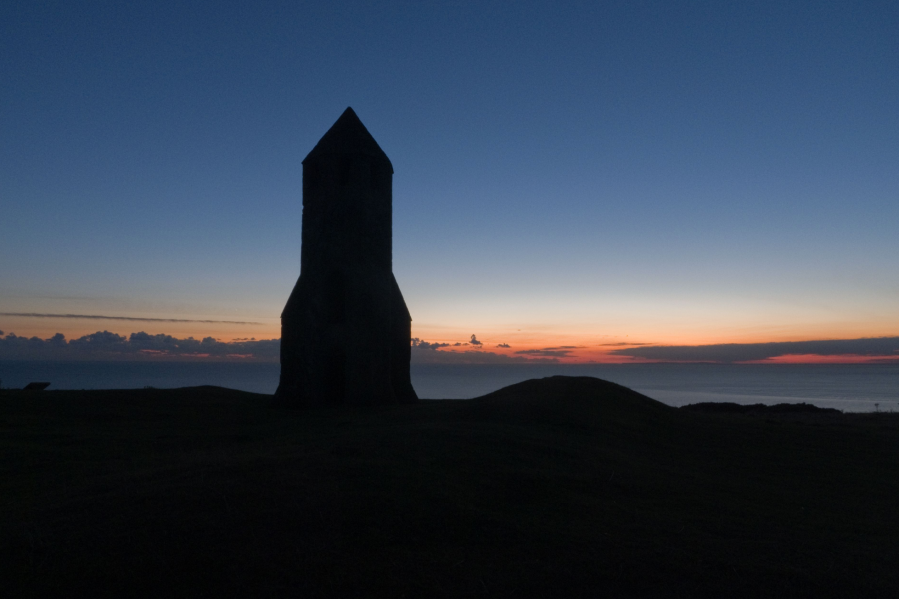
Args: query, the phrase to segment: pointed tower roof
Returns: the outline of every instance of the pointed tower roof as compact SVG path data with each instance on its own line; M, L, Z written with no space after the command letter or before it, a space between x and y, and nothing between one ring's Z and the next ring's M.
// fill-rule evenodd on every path
M350 106L349 106L310 152L303 161L304 164L311 159L318 158L325 155L358 154L364 154L381 159L387 162L393 172L392 165L386 155Z

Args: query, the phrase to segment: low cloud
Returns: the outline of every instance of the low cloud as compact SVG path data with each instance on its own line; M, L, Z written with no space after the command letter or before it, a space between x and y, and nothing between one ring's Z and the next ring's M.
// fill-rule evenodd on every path
M516 354L555 358L567 358L571 357L572 350L584 347L580 346L564 345L566 346L548 347L537 349L520 350L515 352Z
M559 361L554 358L529 358L522 356L513 356L480 350L467 350L463 351L412 351L412 363L417 364L522 364L545 363L555 363Z
M899 337L881 337L856 339L762 343L750 344L722 344L691 346L660 346L632 347L613 350L611 354L659 361L718 362L728 363L766 360L783 356L798 355L838 356L849 355L890 358L899 355Z
M470 344L474 346L482 346L482 342L478 340L477 339L475 334L471 334Z
M509 344L505 343L501 343L496 345L497 348L510 348L511 346Z
M557 356L545 356L539 355L531 357L509 355L486 351L479 347L475 349L456 349L444 350L440 348L449 347L471 347L470 343L431 343L413 337L411 357L412 363L421 364L516 364L539 363L554 363L558 362ZM498 347L509 347L507 343Z
M640 343L620 342L615 343L606 343L598 345L604 347L621 347L625 346L628 347L643 346L654 345L649 343Z
M524 355L544 357L561 358L565 358L570 357L571 351L570 349L553 348L545 348L543 349L537 349L521 350L514 352L515 354Z
M133 333L127 337L103 330L68 341L60 332L48 339L19 337L12 333L0 338L0 359L73 360L83 359L102 360L160 358L195 358L226 359L237 358L264 361L277 361L280 356L280 339L221 342L210 336L200 340L190 337L182 339L163 334L151 335L145 332Z
M14 313L0 312L0 316L15 317L40 318L79 319L102 320L128 321L133 322L154 322L177 323L229 324L244 325L260 325L263 323L243 321L213 320L151 318L98 315L66 314L32 313Z
M431 343L421 340L417 338L412 338L411 343L411 347L421 350L436 350L442 347L446 347L451 344L445 343L438 343L440 342Z

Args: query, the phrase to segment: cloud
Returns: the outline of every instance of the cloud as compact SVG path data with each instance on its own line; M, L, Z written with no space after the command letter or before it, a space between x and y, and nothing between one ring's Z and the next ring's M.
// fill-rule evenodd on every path
M477 346L481 346L482 342L478 340L477 339L475 334L472 334L471 337L470 341L471 345Z
M620 342L615 343L609 343L599 344L599 346L604 347L615 346L620 347L624 346L631 347L636 346L640 346L655 345L648 343L640 343Z
M512 347L508 344L506 343L499 343L501 344L497 344L496 347L501 348L508 348Z
M53 336L45 341L50 345L56 347L63 347L66 343L65 336L61 333L57 333ZM0 335L2 335L2 332L0 332Z
M151 318L98 315L62 314L32 313L14 313L0 312L0 316L14 317L45 318L84 319L125 321L136 322L155 322L178 323L228 324L249 325L260 325L263 323L243 321L211 320Z
M468 350L464 351L412 351L412 364L521 364L544 363L555 363L559 361L554 358L529 358L522 356L513 356L480 350Z
M566 346L550 347L542 348L541 352L542 351L567 350L582 348L585 346L578 346L564 345Z
M544 349L538 349L520 350L513 353L518 354L544 357L563 358L570 357L571 350L567 349L546 348Z
M558 358L566 358L571 357L571 350L580 348L584 346L577 346L565 345L567 346L547 347L539 349L519 350L514 353L518 354L536 356Z
M482 348L444 351L439 348L448 347L470 346L468 343L431 343L413 337L411 357L412 363L421 364L516 364L539 363L554 363L558 362L557 356L537 356L533 357L515 356L485 351ZM500 347L509 347L508 344L500 344Z
M68 343L74 348L82 348L99 351L115 350L124 348L127 343L128 339L120 335L105 330L74 339Z
M63 334L59 333L48 339L18 337L13 332L0 339L0 358L11 359L63 360L94 359L141 359L149 357L226 359L237 356L263 361L277 361L280 356L280 340L245 340L226 343L209 336L199 341L191 337L183 339L163 334L151 335L145 332L133 333L127 337L103 330L67 342Z
M436 350L442 347L446 347L450 345L449 343L438 343L440 342L431 343L421 340L417 338L412 338L411 342L411 346L418 349L423 350Z
M611 351L611 354L645 359L667 361L718 362L739 362L763 360L790 355L809 355L830 356L853 355L872 357L894 357L899 355L899 337L881 337L856 339L761 343L751 344L722 344L691 346L656 346L624 348Z

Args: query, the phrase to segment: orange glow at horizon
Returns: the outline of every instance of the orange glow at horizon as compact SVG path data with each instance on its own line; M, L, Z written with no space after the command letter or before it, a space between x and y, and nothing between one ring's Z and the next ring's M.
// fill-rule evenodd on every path
M540 359L552 358L563 364L610 364L691 363L711 363L707 361L665 360L610 354L611 349L587 348L572 349L567 356L546 356L516 353L521 350L498 348L478 349L471 346L441 348L436 351L453 351L462 352L477 351L488 352L514 357L524 357L536 361ZM852 354L830 355L808 354L789 354L761 360L731 362L735 364L859 364L899 363L899 356L873 356ZM544 348L528 348L539 351ZM626 345L615 349L624 349Z
M749 344L871 338L899 336L899 322L852 324L810 327L798 327L773 325L761 327L719 326L702 328L677 328L662 326L630 326L624 322L605 327L586 325L582 327L559 326L554 323L493 326L475 324L467 327L418 324L413 321L412 336L433 343L467 343L473 333L483 344L482 348L499 353L509 353L495 346L508 343L512 350L527 350L567 346L575 346L590 353L605 353L602 348L614 349L647 344L662 346L693 346L727 344Z
M766 335L759 333L751 335L735 335L731 338L716 336L711 338L697 334L693 340L688 341L682 338L658 338L648 333L631 341L629 336L598 335L582 332L567 335L551 334L540 331L488 331L489 335L476 335L482 346L472 346L461 332L451 338L445 330L432 330L435 335L421 336L413 330L413 335L431 343L448 343L449 347L443 347L437 350L461 352L474 351L490 352L510 357L535 359L546 358L554 359L563 364L588 364L692 363L688 361L663 360L612 354L613 350L634 348L648 345L659 346L694 346L728 344L753 344L840 339L857 339L895 336L899 335L865 333L845 336L815 335ZM874 356L850 354L834 355L806 354L802 355L784 355L756 361L732 362L736 364L859 364L888 362L893 363L899 360L899 356ZM550 352L564 352L564 354L538 354L544 350ZM501 344L506 344L511 347L497 347ZM604 339L597 344L597 337Z
M853 339L894 336L864 327L844 327L825 335L820 332L804 334L773 326L763 330L729 329L694 331L687 334L662 327L655 331L647 327L636 327L625 334L624 323L619 323L618 328L599 333L586 327L579 330L564 330L551 324L492 327L476 326L464 329L457 326L415 326L414 322L412 336L429 342L449 344L436 351L457 353L471 351L487 352L520 359L553 359L562 364L600 363L605 364L625 364L654 363L667 361L611 354L613 350L649 345L662 346L691 346L730 343L744 344L834 339ZM142 331L152 335L165 334L181 339L192 337L199 340L210 336L222 342L279 339L281 322L276 318L267 318L257 324L238 324L211 322L152 322L50 318L5 317L0 322L0 329L6 335L13 333L21 337L48 339L57 333L63 333L68 341L104 330L127 337L133 333ZM768 359L737 363L754 364L842 364L897 363L899 356L835 355L804 354L776 356ZM476 336L481 345L471 345L471 334Z

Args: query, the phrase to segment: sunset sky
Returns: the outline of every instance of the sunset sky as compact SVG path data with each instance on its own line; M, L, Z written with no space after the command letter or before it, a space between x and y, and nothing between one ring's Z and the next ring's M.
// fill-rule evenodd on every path
M0 336L76 339L99 331L231 340L279 338L279 315L299 274L302 160L347 106L351 105L394 164L394 272L413 318L413 337L445 347L419 349L420 356L465 352L572 361L713 360L722 353L659 353L659 346L742 344L735 361L850 361L899 358L899 2L879 2L340 2L7 2L0 10ZM833 345L785 343L891 338Z

